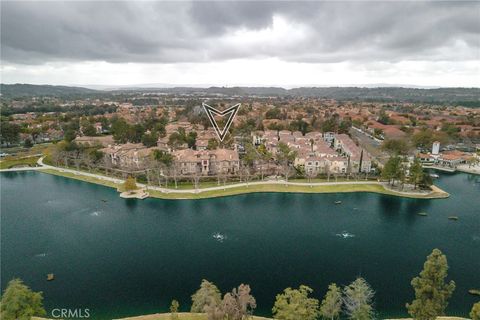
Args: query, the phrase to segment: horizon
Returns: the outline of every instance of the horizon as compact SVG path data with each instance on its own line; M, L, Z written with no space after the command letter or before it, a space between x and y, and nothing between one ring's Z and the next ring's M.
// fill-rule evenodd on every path
M21 82L10 83L0 82L1 85L24 85L41 86L64 87L74 87L83 88L101 91L124 90L133 89L172 89L185 88L198 89L221 88L225 89L240 88L271 88L288 90L304 88L342 88L346 89L350 88L369 89L395 88L406 89L420 89L424 90L435 89L480 89L480 86L476 87L458 86L426 86L403 84L364 84L350 85L352 84L338 85L334 84L330 85L250 85L234 85L196 84L166 84L162 83L158 84L153 83L145 84L119 85L111 85L107 84L103 85L81 84L54 84L42 83L38 84L34 83L19 83Z

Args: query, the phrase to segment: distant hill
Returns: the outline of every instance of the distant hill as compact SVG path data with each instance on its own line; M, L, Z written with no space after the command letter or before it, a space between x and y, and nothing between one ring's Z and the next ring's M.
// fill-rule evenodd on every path
M457 105L469 107L480 107L480 88L439 88L425 89L419 88L385 87L370 88L360 87L302 87L290 89L286 89L279 87L211 87L207 88L185 87L161 88L144 88L134 87L111 90L96 90L79 87L21 84L1 84L2 98L13 98L39 96L53 96L66 98L73 97L91 97L124 94L147 93L186 94L217 94L229 96L251 96L306 97L313 97L346 101L382 102L389 103L402 102L447 105Z
M3 98L17 98L22 97L45 96L56 97L77 96L100 93L100 91L79 87L44 85L18 84L0 84L0 92Z

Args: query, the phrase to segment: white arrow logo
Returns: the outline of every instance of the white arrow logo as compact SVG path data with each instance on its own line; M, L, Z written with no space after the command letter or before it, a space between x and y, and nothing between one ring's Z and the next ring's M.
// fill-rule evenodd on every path
M240 107L240 103L237 104L223 111L220 111L202 102L202 105L207 114L208 117L217 134L218 137L222 142L225 137ZM215 114L222 117L229 114L226 124L221 131L214 117Z

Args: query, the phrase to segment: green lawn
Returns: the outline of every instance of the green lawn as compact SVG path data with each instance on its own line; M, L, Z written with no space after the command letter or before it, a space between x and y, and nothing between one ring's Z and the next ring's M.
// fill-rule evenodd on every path
M83 175L76 175L72 173L68 172L63 172L58 170L52 169L41 169L41 173L42 172L50 174L69 178L97 184L117 189L118 188L122 186L118 184L117 184L113 182L96 178Z
M0 169L7 169L15 167L25 167L27 166L32 167L36 166L37 160L41 157L37 156L29 156L27 157L7 157L0 161Z

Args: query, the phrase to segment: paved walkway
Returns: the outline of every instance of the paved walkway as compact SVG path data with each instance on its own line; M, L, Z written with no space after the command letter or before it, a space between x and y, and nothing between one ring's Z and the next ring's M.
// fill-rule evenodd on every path
M42 157L38 159L37 163L40 167L35 167L33 168L38 168L37 170L43 169L47 169L56 170L56 171L70 173L76 175L81 175L98 179L113 182L119 184L123 183L125 181L122 179L96 174L66 168L62 168L48 165L43 162L44 157Z

